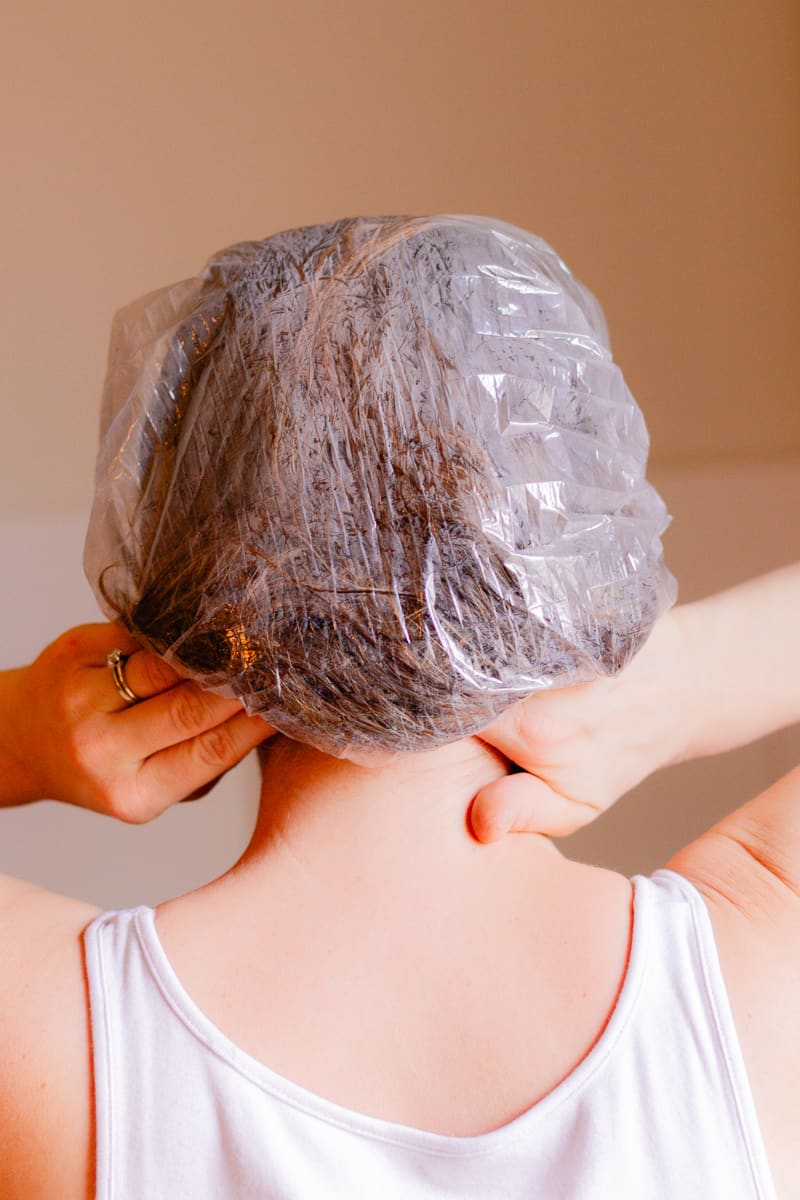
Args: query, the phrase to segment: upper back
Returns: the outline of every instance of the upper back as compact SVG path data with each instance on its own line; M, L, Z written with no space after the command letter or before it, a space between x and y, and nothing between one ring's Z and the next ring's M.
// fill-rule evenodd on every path
M148 1056L147 1022L167 1025L174 1060L203 1066L195 1096L219 1095L210 1082L220 1068L236 1098L214 1109L218 1130L229 1130L219 1150L237 1145L242 1163L258 1139L237 1140L240 1112L270 1109L273 1134L260 1162L279 1162L282 1145L295 1144L298 1163L347 1163L340 1146L359 1146L369 1161L410 1157L439 1196L447 1194L443 1171L479 1181L482 1162L498 1171L548 1162L550 1179L565 1178L565 1195L630 1194L579 1190L580 1163L599 1148L606 1167L622 1163L628 1180L634 1167L620 1152L638 1146L648 1168L680 1171L680 1147L691 1149L695 1180L702 1180L698 1151L715 1172L733 1163L744 1195L770 1195L754 1120L748 1123L748 1075L779 1195L793 1195L799 1175L794 1088L800 1062L796 1016L800 987L797 942L800 888L794 878L800 773L794 773L671 860L691 885L669 874L637 885L637 920L627 969L628 925L620 877L599 885L570 907L548 950L540 938L542 911L514 921L507 911L470 914L459 928L445 928L408 945L335 944L336 912L317 946L299 945L285 906L273 912L273 938L265 927L234 938L224 912L205 921L200 892L180 902L159 919L148 940L146 916L103 919L88 938L100 1147L103 1117L115 1113L107 1151L116 1139L158 1133L161 1147L149 1160L159 1170L174 1159L177 1114L189 1133L187 1096L171 1107L169 1087L192 1076L164 1069L167 1058ZM0 1140L0 1190L6 1198L92 1195L93 1142L89 1028L80 931L97 910L5 880L1 913L3 942L15 968L0 988L3 1112ZM153 1098L123 1122L118 1082L106 1106L100 1089L118 1077L100 1050L113 1045L135 1053L132 1080L144 1070ZM132 973L139 988L119 985ZM248 1029L263 1031L252 1046ZM331 1155L317 1153L327 1137ZM197 979L185 966L200 963Z
M329 1004L318 962L316 1028L292 981L283 994L282 967L267 939L258 947L267 969L242 963L237 994L268 978L275 984L260 995L259 1016L236 1002L228 983L229 1006L197 976L202 997L186 990L162 944L152 909L102 916L87 933L87 959L92 996L98 1119L98 1198L141 1193L154 1198L204 1195L416 1198L554 1195L577 1196L771 1197L773 1192L703 901L681 877L661 872L651 880L637 878L631 951L609 1020L575 1061L574 1028L582 1023L567 991L581 980L541 962L537 988L523 964L516 995L509 995L509 979L476 980L470 994L446 995L436 966L418 981L431 1019L399 997L393 1024L345 1020ZM168 940L182 961L199 961L188 928L165 921ZM547 1042L561 1054L563 1077L541 1088ZM484 996L492 993L496 1029L484 1029L482 1046L472 1009L484 1020ZM369 991L373 1002L380 992L363 963L360 983L347 999ZM434 1113L425 1093L440 1097L439 1119L420 1128L413 1114ZM589 1012L595 1003L590 981L582 995ZM341 968L332 966L336 991L343 991ZM601 899L596 938L605 938ZM291 994L296 1000L294 1021L286 1016ZM591 930L580 930L586 955ZM465 1122L468 1137L451 1132ZM559 1003L570 1017L558 1020ZM416 1094L405 1084L416 1077Z

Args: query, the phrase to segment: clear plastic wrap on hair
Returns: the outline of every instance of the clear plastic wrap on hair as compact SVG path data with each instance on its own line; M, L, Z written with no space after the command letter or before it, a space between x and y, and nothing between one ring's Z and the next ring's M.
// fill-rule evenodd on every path
M334 755L373 749L422 750L477 732L523 695L615 673L641 648L658 616L676 599L676 583L663 564L660 536L670 522L663 501L644 477L649 442L644 419L611 356L601 308L545 242L521 230L484 217L358 218L285 232L259 242L238 244L216 255L197 278L152 294L116 315L103 403L102 438L85 558L86 573L104 611L187 675L240 701L282 731Z

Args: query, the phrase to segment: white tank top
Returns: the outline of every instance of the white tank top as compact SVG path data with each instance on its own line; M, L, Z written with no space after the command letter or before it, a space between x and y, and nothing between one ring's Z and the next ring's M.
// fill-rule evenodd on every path
M664 870L634 878L634 920L631 956L618 1002L601 1038L575 1070L540 1102L506 1125L480 1136L454 1137L408 1127L355 1112L303 1089L245 1053L203 1014L177 979L158 937L152 908L102 914L86 929L85 940L90 993L96 1100L97 1200L534 1200L774 1200L775 1195L705 905L697 890L678 874Z

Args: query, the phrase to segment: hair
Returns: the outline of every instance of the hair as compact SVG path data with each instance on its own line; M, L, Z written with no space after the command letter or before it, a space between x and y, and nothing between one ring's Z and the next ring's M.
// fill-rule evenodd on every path
M334 754L352 748L425 749L477 731L528 690L618 671L644 642L666 596L656 529L635 570L595 569L603 538L589 545L583 565L555 552L547 565L551 591L535 594L519 561L553 538L560 516L545 504L522 513L514 485L499 478L497 403L488 405L479 370L465 368L477 344L474 296L464 296L465 262L478 251L486 258L493 228L463 219L378 218L341 221L234 247L210 261L191 308L163 338L155 383L136 421L120 416L112 438L130 454L130 430L135 430L136 496L113 550L93 573L107 611L158 652L208 685L230 691L284 732ZM551 387L551 429L567 425L584 440L598 435L596 404L575 404L575 386L561 397ZM615 499L614 517L653 520L661 500L641 481ZM532 462L532 443L512 428L503 447L505 472ZM567 468L562 496L588 528L586 494ZM620 543L606 558L618 567L626 548ZM594 464L583 483L596 485L603 471Z

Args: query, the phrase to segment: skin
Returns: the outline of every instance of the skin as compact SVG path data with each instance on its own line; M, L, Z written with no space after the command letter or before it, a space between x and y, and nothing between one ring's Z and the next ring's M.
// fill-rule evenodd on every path
M235 1040L310 1089L394 1121L464 1135L504 1124L552 1087L585 1052L610 1014L627 957L631 892L630 882L607 872L569 864L546 837L509 838L485 848L472 839L464 819L470 797L482 783L501 777L508 767L501 757L473 738L381 768L365 769L281 739L265 756L258 823L249 847L230 875L196 895L159 907L157 925L182 978ZM608 936L586 957L579 931L599 916ZM564 1030L560 1044L527 1039L524 1031L541 1023ZM209 972L197 953L200 928L212 946L217 969ZM223 981L244 968L250 983L233 996ZM386 1026L397 1028L406 1050L400 1063L394 1038L387 1046ZM534 981L544 970L562 985L546 993ZM271 994L269 1029L258 1012L266 987ZM421 1074L441 1080L434 1090L419 1088ZM354 1049L331 1060L330 1045ZM468 1086L477 1074L487 1086L487 1092ZM259 946L257 965L247 947Z
M125 630L105 622L71 629L46 648L30 667L0 672L0 806L52 798L136 824L152 820L173 804L199 795L275 730L258 718L248 718L237 701L223 699L182 678L161 658L140 648ZM115 647L130 655L124 669L127 683L144 702L131 706L118 695L105 660Z
M511 709L480 736L528 772L495 783L478 794L472 809L472 825L481 840L489 841L510 831L540 831L556 838L583 827L654 771L668 765L729 751L800 721L800 646L796 616L800 608L800 564L791 564L667 613L656 625L643 649L619 675L571 688L536 694Z
M238 865L207 887L158 907L157 928L176 971L201 1008L234 1040L297 1083L350 1107L439 1132L469 1136L505 1123L537 1101L572 1070L601 1035L624 977L631 927L630 883L617 874L567 862L544 833L578 827L650 771L673 761L726 749L800 719L800 653L794 619L800 597L800 570L789 568L674 613L629 668L614 680L528 701L487 732L429 754L366 769L278 738L264 750L261 807L253 840ZM800 1059L798 926L800 908L800 770L795 770L693 842L666 864L695 882L708 907L778 1194L795 1194L800 1173L793 1105ZM0 1194L5 1197L92 1196L93 1127L88 1015L80 937L97 910L6 877L0 879L0 934L6 953L0 988L0 1091L7 1109L0 1130ZM480 846L470 825L496 836L504 827L538 831ZM536 779L507 775L508 760L526 763L519 750L535 758ZM403 1055L385 1035L388 1012L397 1024ZM260 1006L269 987L270 1027L265 1031ZM733 683L748 679L748 705ZM620 745L632 764L620 774ZM101 659L91 669L110 679ZM421 1074L437 1086L419 1089ZM546 1040L529 1034L547 1027Z

